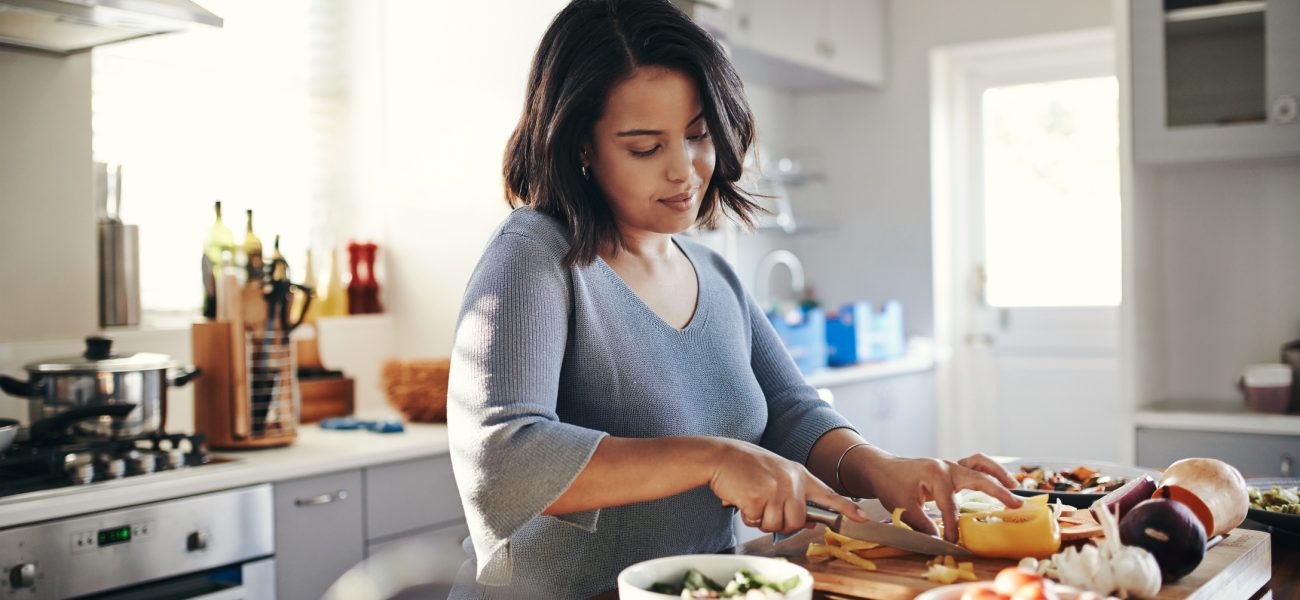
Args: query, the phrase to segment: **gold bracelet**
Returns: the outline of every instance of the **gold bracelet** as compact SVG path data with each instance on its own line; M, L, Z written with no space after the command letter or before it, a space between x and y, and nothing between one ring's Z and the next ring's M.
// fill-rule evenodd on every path
M870 446L871 444L864 442L860 443L857 443L850 446L843 451L837 462L835 471L837 483L840 489L843 489L847 494L848 490L842 481L840 474L840 468L845 457L854 448L862 446Z

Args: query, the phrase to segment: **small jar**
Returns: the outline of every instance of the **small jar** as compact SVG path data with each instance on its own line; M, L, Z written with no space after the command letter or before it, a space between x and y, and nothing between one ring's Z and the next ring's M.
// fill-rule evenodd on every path
M1291 389L1293 381L1293 373L1290 365L1280 364L1259 364L1247 367L1241 381L1246 403L1250 409L1258 412L1282 414L1287 412L1291 399Z

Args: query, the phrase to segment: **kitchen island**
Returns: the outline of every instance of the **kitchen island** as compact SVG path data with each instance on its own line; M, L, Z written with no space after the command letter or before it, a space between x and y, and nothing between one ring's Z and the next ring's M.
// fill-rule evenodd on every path
M1223 549L1213 549L1224 561L1232 563L1232 567L1224 568L1217 563L1211 563L1210 554L1200 568L1175 584L1164 586L1158 598L1213 598L1253 600L1259 598L1300 598L1300 535L1278 532L1270 536L1267 532L1241 528L1232 533L1237 539L1231 544L1225 539ZM925 570L923 557L907 559L888 559L892 562L908 560L915 563L915 578L883 573L878 576L862 570L863 580L878 579L882 584L863 586L871 592L862 596L840 591L814 590L814 600L834 600L838 598L911 598L917 591L939 586L920 577ZM773 545L767 535L741 546L740 553L764 556L785 556L803 564L802 553L809 543L821 540L825 527L820 526ZM1264 570L1272 573L1261 585L1253 582L1264 576L1256 569L1240 569L1230 576L1228 570L1245 565L1234 560L1243 558L1253 565L1268 565ZM842 574L836 573L826 578L833 585L853 585ZM995 572L1014 561L989 561L985 571ZM618 598L617 590L611 590L591 600L614 600ZM987 573L981 572L981 579L992 579Z

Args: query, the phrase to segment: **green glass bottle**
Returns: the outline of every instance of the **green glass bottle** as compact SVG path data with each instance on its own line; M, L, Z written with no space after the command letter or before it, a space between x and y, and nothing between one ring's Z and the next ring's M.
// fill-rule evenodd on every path
M204 246L204 250L215 271L219 271L221 267L233 264L235 251L235 242L233 233L222 221L222 205L221 201L214 202L215 220L209 230Z

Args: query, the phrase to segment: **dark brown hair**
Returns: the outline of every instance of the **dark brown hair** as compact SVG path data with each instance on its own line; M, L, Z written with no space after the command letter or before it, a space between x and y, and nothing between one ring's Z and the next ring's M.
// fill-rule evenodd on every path
M677 70L693 78L701 96L704 118L714 143L716 162L713 176L707 185L697 221L698 226L714 227L725 209L746 226L753 226L753 213L763 210L738 186L744 157L754 139L754 124L741 81L723 48L706 32L667 0L572 0L551 22L536 51L528 80L523 114L505 150L504 167L507 200L512 207L527 206L560 219L567 227L573 244L564 264L591 264L606 243L619 250L624 246L609 205L597 185L582 175L580 154L604 108L609 93L616 84L632 76L639 66L658 66Z

